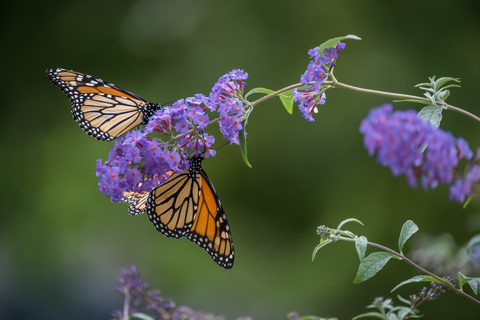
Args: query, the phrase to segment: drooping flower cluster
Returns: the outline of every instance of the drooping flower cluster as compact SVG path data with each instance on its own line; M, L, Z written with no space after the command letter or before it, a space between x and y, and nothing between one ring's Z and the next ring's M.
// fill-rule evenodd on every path
M316 105L325 103L326 96L321 87L322 84L336 64L336 60L339 52L345 48L345 44L339 41L336 47L325 49L320 55L318 46L317 47L308 51L308 53L313 60L311 60L305 73L301 76L300 81L306 88L303 90L294 89L292 92L295 101L299 103L299 108L304 118L308 121L314 121L313 114L318 112Z
M239 140L238 136L239 132L242 128L242 117L246 111L243 99L244 87L246 83L242 82L248 78L248 74L241 70L234 70L229 73L221 77L212 89L212 93L209 95L211 108L212 107L218 106L218 112L222 118L219 123L221 131L225 139L230 141L230 144L234 143L239 144Z
M249 76L242 70L234 70L220 78L213 88L209 98L202 94L176 101L172 106L167 106L157 110L143 130L132 131L117 139L105 163L98 158L96 172L99 182L99 189L115 202L122 202L124 192L149 192L157 185L164 182L171 172L180 172L189 168L189 156L201 156L210 157L215 155L215 151L211 147L215 140L213 136L203 132L210 120L209 116L206 112L218 112L221 116L210 123L218 121L224 137L232 143L239 143L238 135L246 108L242 98L245 84L243 81ZM152 133L159 133L169 141L165 141L148 135Z
M405 174L411 187L416 187L419 179L422 186L425 190L436 187L440 184L448 184L454 181L450 188L450 198L462 202L464 198L472 193L472 185L480 180L480 167L474 165L480 157L474 157L466 141L461 138L455 139L451 133L435 128L428 122L418 117L416 112L412 110L406 111L393 111L392 105L385 105L378 108L372 109L366 119L364 119L360 127L360 132L364 134L364 144L370 155L377 154L377 161L384 166L389 167L395 176ZM459 173L458 164L463 159L470 160L463 180Z

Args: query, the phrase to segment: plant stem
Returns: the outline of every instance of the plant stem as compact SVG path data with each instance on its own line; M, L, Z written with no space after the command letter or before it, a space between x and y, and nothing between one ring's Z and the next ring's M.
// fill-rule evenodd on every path
M286 87L274 92L264 96L250 103L252 107L263 102L279 94L289 90L303 86L303 84L299 83L298 83Z
M388 97L396 99L411 99L424 101L429 102L428 99L421 97L411 95L394 93L369 89L361 88L349 85L339 82L335 80L333 81L324 81L322 85L327 85L333 88L340 88L358 92L382 96ZM280 94L289 90L304 86L300 82L283 88L262 97L250 103L252 107L263 102L272 98ZM480 117L460 108L447 104L442 101L437 102L442 105L444 109L455 111L471 118L480 123ZM177 141L183 137L192 133L197 129L191 129L186 133L178 135L171 139L168 143L175 141ZM206 126L213 124L221 120L221 117L212 120L207 123Z
M381 249L390 253L400 258L413 267L430 276L440 281L458 294L466 298L479 305L480 305L480 301L476 299L457 288L449 281L440 277L425 269L415 263L401 254L389 248L382 245L371 242L367 242L367 244ZM339 239L351 242L355 242L354 239L343 237Z
M393 93L389 92L367 89L361 88L349 85L335 81L326 81L322 84L326 84L331 86L334 88L341 88L358 92L376 95L394 98L397 99L412 99L424 101L428 102L428 99L421 97L410 95ZM443 105L445 109L455 111L462 114L467 116L479 122L480 122L480 117L477 116L467 111L457 107L444 103L443 101L439 101L439 104Z
M123 320L130 320L129 308L130 306L130 295L128 291L127 291L125 292L124 293L125 297L124 301L123 312Z

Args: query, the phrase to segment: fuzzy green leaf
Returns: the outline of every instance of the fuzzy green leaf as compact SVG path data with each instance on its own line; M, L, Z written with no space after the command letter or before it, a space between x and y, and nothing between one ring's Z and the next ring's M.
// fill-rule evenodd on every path
M393 288L390 292L392 292L404 285L409 283L424 282L431 282L442 283L441 281L436 279L436 278L426 275L418 275L402 282Z
M397 317L397 319L405 319L407 314L411 315L415 315L414 311L409 308L410 307L398 306L400 307L396 307L389 312L389 317L391 313L392 315L393 313L393 311L398 311L396 315ZM410 302L409 303L410 305Z
M447 100L450 95L450 91L448 90L444 90L445 92L443 96L442 95L442 100L445 101Z
M246 120L245 120L243 121L242 122L242 128L239 132L239 144L242 157L246 165L252 168L252 167L248 160L247 155L247 144L245 134L245 130Z
M246 99L249 95L257 93L270 94L274 92L273 90L268 89L260 87L258 88L254 88L250 90L247 94L245 94L244 98Z
M447 88L451 88L462 87L459 85L451 84L449 85L448 85L442 88L442 90L449 89Z
M365 258L361 263L358 269L357 274L353 282L353 283L358 284L367 280L376 275L394 255L388 252L374 252Z
M458 273L459 283L459 289L462 290L463 285L468 282L475 279L471 277L465 276L459 271Z
M355 246L361 263L364 259L365 255L368 241L366 237L362 236L359 237L355 236Z
M293 114L294 97L292 94L292 90L289 90L282 93L276 95L280 98L280 99L283 105L289 114ZM262 93L267 95L276 92L270 89L264 88L258 87L260 88L255 88L250 90L244 97L246 99L249 95L257 93Z
M427 86L431 87L433 85L430 83L421 83L414 86L415 87L423 87Z
M348 36L337 37L326 41L320 45L319 46L319 52L320 54L326 49L336 46L338 42L348 39L359 40L361 40L362 39L354 35L346 35Z
M444 77L437 79L435 82L437 89L441 88L444 84L450 81L453 81L459 83L461 82L459 78ZM461 86L456 85L459 87Z
M315 247L315 248L312 254L312 262L314 261L316 254L318 251L319 250L328 244L333 242L333 240L332 239L329 239L325 240Z
M362 225L362 226L364 225L360 220L353 218L348 218L350 219L346 219L341 222L340 223L337 228L337 229L341 229L343 225L349 222L356 222Z
M412 99L404 99L400 100L393 100L393 102L409 102L418 103L426 105L430 105L430 102L422 100Z
M478 287L480 284L480 278L475 278L469 281L468 282L468 283L470 286L475 295L479 294L478 293Z
M404 298L398 294L397 293L397 298L402 302L408 305L411 303L410 300L408 300Z
M418 226L413 222L413 221L410 220L406 221L402 227L398 243L399 250L402 254L403 247L406 242L413 234L419 230Z
M418 113L418 116L427 121L431 123L430 124L436 128L438 128L440 124L442 117L442 113L443 107L434 105L430 105L425 107Z
M293 114L294 97L292 94L292 90L290 90L278 95L283 105L289 114Z

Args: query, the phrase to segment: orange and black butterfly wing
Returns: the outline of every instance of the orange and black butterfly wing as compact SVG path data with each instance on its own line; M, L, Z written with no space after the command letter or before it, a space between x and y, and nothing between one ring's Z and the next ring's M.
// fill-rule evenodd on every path
M200 196L200 182L194 179L191 172L186 171L183 173L175 173L170 176L167 181L154 188L151 192L146 202L147 214L154 227L165 236L178 239L185 236L192 226L195 218Z
M173 173L166 182L154 188L148 197L146 204L148 216L157 230L167 237L178 238L185 237L204 249L218 265L226 269L232 268L234 260L234 252L232 236L225 213L213 185L201 167L202 157L194 157L191 161L189 170L182 173Z
M195 243L206 251L218 265L226 269L232 268L234 261L234 252L233 241L229 225L221 203L215 190L211 182L202 168L198 171L196 179L201 181L201 188L196 217L192 227L186 235L187 239Z
M107 141L113 140L139 125L147 123L149 118L155 111L158 107L157 105L146 101L136 95L113 84L92 76L82 73L70 70L59 68L53 68L46 71L47 75L52 82L65 92L72 103L71 111L74 119L84 131L98 140Z
M146 209L146 203L148 198L150 194L149 192L144 192L142 193L130 191L126 191L123 193L124 199L123 197L123 202L126 202L130 204L128 211L129 214L135 216L142 214L143 214Z

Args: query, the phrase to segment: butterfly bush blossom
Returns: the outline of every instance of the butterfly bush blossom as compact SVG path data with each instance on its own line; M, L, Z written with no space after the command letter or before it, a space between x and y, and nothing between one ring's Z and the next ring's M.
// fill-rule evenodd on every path
M376 152L378 162L384 166L389 167L395 176L405 174L411 187L417 187L418 180L424 189L435 188L440 184L450 184L450 198L463 203L466 196L471 195L475 185L480 179L480 167L475 165L480 159L479 154L475 158L467 143L463 138L455 139L452 134L434 127L428 122L420 118L414 110L393 112L392 106L388 104L371 110L367 118L361 123L360 132L364 134L364 144L371 156ZM458 165L462 159L467 159L468 163L462 178Z
M326 96L321 87L321 85L336 64L336 60L339 52L345 48L345 44L339 41L335 47L325 49L320 55L318 46L317 47L308 51L309 56L312 58L305 73L301 76L300 81L306 88L303 90L294 89L292 92L295 101L299 103L299 108L304 118L308 121L314 121L312 114L318 112L316 105L325 103Z
M133 303L137 307L144 306L146 310L151 310L155 319L160 319L171 313L175 310L176 304L173 300L162 297L159 290L149 290L148 284L142 281L138 270L135 266L122 268L116 291L125 296L125 300L123 310L116 310L112 312L112 317L115 319L130 319L132 313L139 312L129 304Z
M130 132L116 140L107 159L103 164L102 159L97 159L96 173L99 180L99 190L104 193L115 202L123 202L123 193L127 191L140 192L149 192L157 185L164 182L172 172L181 172L189 168L189 156L201 156L210 157L215 155L215 150L210 148L215 141L213 136L203 132L207 125L214 122L219 122L221 134L231 143L239 143L238 135L241 129L244 115L248 107L242 97L245 84L248 74L241 70L233 70L218 79L208 97L202 94L197 94L193 97L178 100L170 106L159 109L150 119L144 129ZM208 112L218 112L220 117L211 121ZM166 137L167 142L151 135L155 134Z

